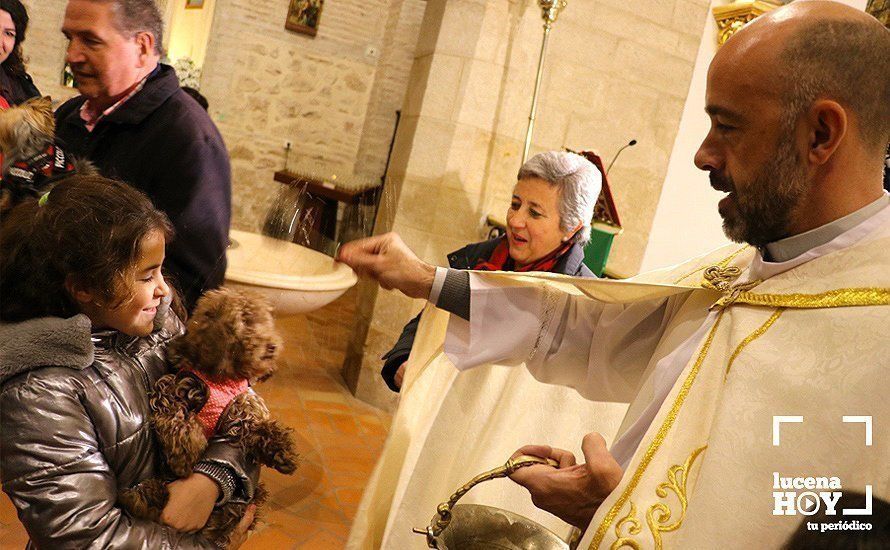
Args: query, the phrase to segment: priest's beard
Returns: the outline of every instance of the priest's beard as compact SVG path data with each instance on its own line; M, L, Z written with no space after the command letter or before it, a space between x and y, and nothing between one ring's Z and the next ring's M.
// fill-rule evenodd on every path
M787 236L788 227L797 214L798 207L809 188L806 172L795 151L793 140L781 140L773 159L761 167L740 190L731 176L710 172L711 183L715 188L731 190L731 206L719 211L723 220L723 230L727 237L735 242L746 243L759 247Z

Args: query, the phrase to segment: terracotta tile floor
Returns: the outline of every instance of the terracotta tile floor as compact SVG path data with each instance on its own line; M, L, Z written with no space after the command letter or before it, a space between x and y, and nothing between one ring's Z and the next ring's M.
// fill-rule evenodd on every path
M262 478L270 492L270 499L258 528L242 548L246 550L267 549L293 549L322 550L343 548L365 484L383 444L390 421L389 415L353 397L347 390L339 373L352 320L355 297L351 291L332 304L314 313L280 320L279 327L285 339L285 351L280 369L272 379L257 388L276 417L295 429L302 461L295 475L285 476L264 468ZM3 549L23 548L28 539L4 493L0 498L0 545Z

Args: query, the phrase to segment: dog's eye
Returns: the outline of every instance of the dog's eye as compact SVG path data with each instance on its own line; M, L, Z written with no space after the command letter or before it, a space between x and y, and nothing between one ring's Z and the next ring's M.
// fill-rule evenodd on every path
M271 343L266 345L266 349L268 353L275 353L277 349L277 347L275 344L271 344Z

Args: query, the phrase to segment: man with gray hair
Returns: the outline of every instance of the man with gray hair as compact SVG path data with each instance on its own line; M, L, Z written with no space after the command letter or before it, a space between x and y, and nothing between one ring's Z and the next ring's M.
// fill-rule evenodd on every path
M80 96L65 103L56 112L57 136L70 153L91 160L103 175L130 183L148 195L157 207L167 213L174 226L176 237L168 246L165 267L190 309L203 291L221 285L225 271L231 208L231 177L227 151L218 130L205 111L182 90L172 67L161 64L163 32L161 15L153 0L69 0L62 29L68 41L66 61L70 64Z
M697 167L709 173L712 188L727 194L717 205L728 237L748 246L727 249L627 281L579 282L577 295L549 285L465 272L445 274L449 312L469 296L469 316L450 319L443 351L461 371L481 365L523 366L541 381L571 386L593 401L629 404L615 439L605 429L583 436L583 464L570 452L543 444L522 447L516 453L552 459L558 466L535 465L515 471L510 477L530 491L534 504L584 531L579 548L779 548L800 524L800 515L812 515L824 504L838 521L805 526L814 531L871 529L871 508L834 510L842 490L889 498L888 439L872 438L872 428L890 421L886 386L878 383L890 369L886 331L890 291L890 197L882 187L883 160L890 133L890 32L874 18L841 3L815 0L794 2L758 18L732 36L716 54L709 68L705 108L712 125L694 158ZM428 296L437 271L417 259L391 234L341 247L340 259L385 285L418 297ZM831 478L834 492L806 493L800 489ZM427 536L437 538L436 525L431 523Z

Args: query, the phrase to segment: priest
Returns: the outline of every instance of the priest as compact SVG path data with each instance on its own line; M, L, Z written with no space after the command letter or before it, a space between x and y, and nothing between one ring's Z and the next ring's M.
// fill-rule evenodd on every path
M890 319L890 199L882 185L884 152L890 137L890 32L872 17L837 2L796 2L766 14L735 34L716 55L709 70L705 107L713 123L695 158L696 165L709 173L712 187L728 194L718 205L727 236L747 246L718 251L679 266L624 281L569 281L555 277L463 272L431 267L417 259L393 233L353 243L341 248L340 259L383 284L451 311L444 348L450 362L463 371L482 365L522 366L543 382L570 386L592 401L630 404L612 445L598 433L578 434L584 459L540 441L518 451L556 459L559 467L533 466L512 474L539 507L584 530L582 548L777 548L792 534L814 505L830 507L836 492L857 491L887 499L890 494L890 442L885 428L890 416L885 379L890 366L885 325ZM867 521L866 510L836 510L836 517L851 529ZM824 478L833 482L815 504L802 497L809 483Z

